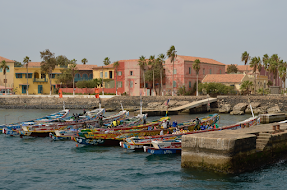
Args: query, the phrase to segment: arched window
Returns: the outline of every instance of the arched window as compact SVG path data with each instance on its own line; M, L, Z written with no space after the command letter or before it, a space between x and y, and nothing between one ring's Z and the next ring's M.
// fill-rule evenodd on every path
M83 76L83 80L88 80L88 75L86 74L81 75Z
M75 74L75 78L80 78L80 74Z
M89 79L93 79L93 74L90 74L89 77Z
M34 78L37 78L35 79L39 78L39 75L36 71L34 74Z

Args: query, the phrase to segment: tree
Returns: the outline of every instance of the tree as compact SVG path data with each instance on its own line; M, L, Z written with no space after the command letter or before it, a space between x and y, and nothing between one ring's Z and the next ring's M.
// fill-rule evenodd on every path
M27 96L28 94L28 86L29 88L28 79L28 63L31 62L30 58L27 56L26 56L23 61L26 65L27 75L26 73L27 84L27 88L26 92L27 90Z
M160 85L161 92L163 90L163 86L162 81L163 75L162 71L163 73L163 65L165 61L165 55L163 54L159 54L157 60L157 64L159 65L160 69L160 73L161 87ZM163 92L161 93L162 95L163 97Z
M50 96L52 92L52 90L51 78L52 72L55 68L57 63L54 53L51 53L49 49L44 50L46 51L40 52L40 56L43 61L41 63L41 69L43 72L48 74L50 85Z
M105 66L106 65L109 65L111 62L109 57L106 57L103 62Z
M15 60L14 61L14 67L22 67L22 63Z
M285 87L286 79L286 70L287 64L285 61L284 63L282 59L279 64L279 76L284 83L284 88L286 91L286 85Z
M248 54L246 50L243 54L242 52L241 61L245 63L246 67L246 72L248 72L248 65L247 64L250 59L249 52Z
M74 78L77 71L76 68L77 64L76 61L78 61L74 59L72 60L71 61L71 62L69 66L70 72L72 76L73 80L73 95L75 95L74 86Z
M174 63L176 56L177 58L177 53L176 55L177 51L175 50L175 46L174 48L173 44L167 52L167 57L170 58L172 65L173 63L172 78L172 96L174 96L174 83L173 85L174 81Z
M56 58L57 65L64 67L66 67L70 64L70 60L65 56L64 55L60 55L56 57Z
M143 75L144 87L144 94L146 94L145 87L146 87L145 80L145 66L147 65L146 58L144 56L140 56L139 60L138 61L138 65L139 65L141 70L143 71Z
M66 88L67 87L69 83L70 85L73 80L73 78L70 68L66 68L61 70L61 74L56 76L57 82L60 83L65 84Z
M248 81L244 81L240 86L240 90L244 92L246 94L250 94L250 89L253 85L253 83L251 81L247 80Z
M260 57L254 57L250 60L252 61L249 63L251 68L253 68L254 78L255 79L254 92L256 95L256 85L257 85L256 81L257 75L256 77L256 72L258 69L258 67L261 67L261 62Z
M85 58L84 57L81 61L84 65L89 62L88 61L86 58Z
M6 76L6 70L10 68L8 67L5 60L4 59L1 63L0 67L3 71L3 73L5 76L5 96L6 94L6 81L7 83L6 79L7 81Z
M115 70L116 76L116 80L115 84L116 88L116 96L117 94L117 78L118 72L119 62L117 61L113 63L113 66Z
M269 67L269 58L268 54L264 54L266 55L263 55L262 62L263 60L263 65L265 72L265 77L266 75L266 71L268 71ZM268 80L269 78L269 72L268 74Z
M196 71L197 77L197 87L196 90L197 88L196 92L196 96L198 96L198 76L200 68L200 60L198 59L196 59L193 64L192 66L195 71Z
M276 85L276 79L278 75L278 68L280 60L280 59L277 54L273 54L269 60L269 70L273 75L273 77L274 83L272 84Z
M154 76L154 72L156 64L155 56L153 55L151 55L148 62L148 65L151 65L151 68L153 72L153 89L155 93L155 89Z
M236 65L232 64L230 65L228 65L227 68L227 73L237 73L238 71L238 69Z

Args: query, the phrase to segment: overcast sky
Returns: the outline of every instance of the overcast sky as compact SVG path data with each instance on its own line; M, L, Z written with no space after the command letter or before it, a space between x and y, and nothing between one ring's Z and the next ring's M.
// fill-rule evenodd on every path
M286 49L287 41L287 10L287 1L281 0L242 0L238 1L222 0L88 0L0 0L0 56L22 62L25 56L29 56L32 61L41 61L39 52L48 49L56 55L64 55L71 59L76 59L78 64L82 64L81 59L88 58L88 64L102 65L105 57L110 57L111 61L126 59L136 59L143 55L147 57L167 52L171 45L175 45L178 55L194 56L214 59L225 64L243 64L240 60L242 52L248 51L251 56L262 56L266 53L271 54L277 53L283 60L287 61Z

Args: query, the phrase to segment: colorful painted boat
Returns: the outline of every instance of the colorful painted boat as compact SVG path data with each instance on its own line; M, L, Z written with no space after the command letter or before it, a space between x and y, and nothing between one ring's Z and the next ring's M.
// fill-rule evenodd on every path
M181 140L181 136L183 135L199 133L212 131L223 130L235 130L242 127L244 125L249 124L250 127L256 125L260 123L260 118L256 117L251 117L253 118L250 118L241 122L237 123L233 125L227 126L220 128L216 128L203 130L193 131L183 133L171 134L162 135L150 136L135 137L127 138L126 137L125 142L121 142L120 145L122 148L131 149L139 149L144 147L142 146L151 145L152 143L152 141L158 141L177 140Z
M28 126L22 126L22 130L18 131L20 136L24 136L43 137L48 137L50 132L55 132L55 130L61 130L65 129L70 126L77 127L81 127L85 124L86 125L88 125L97 121L98 117L104 113L106 109L94 109L96 110L89 111L82 115L79 120L74 121L70 121L55 123L56 122Z
M74 138L77 143L87 145L87 142L90 142L91 139L101 139L103 141L98 141L101 142L96 144L96 145L101 144L102 146L106 145L110 146L111 144L114 145L118 145L119 141L132 136L139 136L154 135L159 134L163 130L159 128L159 129L154 130L148 130L148 128L152 128L159 125L164 121L170 118L168 117L164 117L162 118L149 123L136 126L116 128L112 128L104 131L89 132L87 133L79 132L77 137ZM82 139L90 139L90 140L85 141ZM94 141L91 145L95 145ZM166 128L165 133L168 131Z
M145 146L143 148L145 153L146 152L152 154L179 154L181 153L181 149L167 149L169 148L163 149L157 149L153 147Z
M152 141L152 146L154 147L148 146L143 146L144 152L147 152L151 154L180 154L181 152L181 140L168 140L164 141Z
M4 124L0 125L0 131L5 134L12 136L14 135L18 135L18 134L17 130L22 129L20 128L24 125L33 125L41 123L45 123L53 121L64 118L69 114L70 110L65 109L65 110L60 111L37 119L26 121L14 123L8 124Z
M67 140L74 139L72 138L78 136L78 133L86 133L90 132L94 130L94 126L97 121L98 123L98 119L92 122L86 122L87 125L85 129L80 127L83 127L81 126L71 126L68 128L60 130L55 130L55 134L52 133L48 135L54 140ZM112 121L117 120L122 120L126 118L129 114L129 112L124 110L125 111L120 111L119 113L103 118L103 124L108 124Z

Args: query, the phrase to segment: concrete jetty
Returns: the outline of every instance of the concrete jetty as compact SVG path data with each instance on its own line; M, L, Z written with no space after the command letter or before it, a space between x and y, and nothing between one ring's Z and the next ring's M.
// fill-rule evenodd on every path
M263 124L248 128L233 130L213 131L215 132L201 133L182 136L182 155L181 166L185 168L203 168L225 173L241 173L247 171L253 170L266 164L273 163L281 159L287 158L287 124L280 124L275 123L271 124Z

